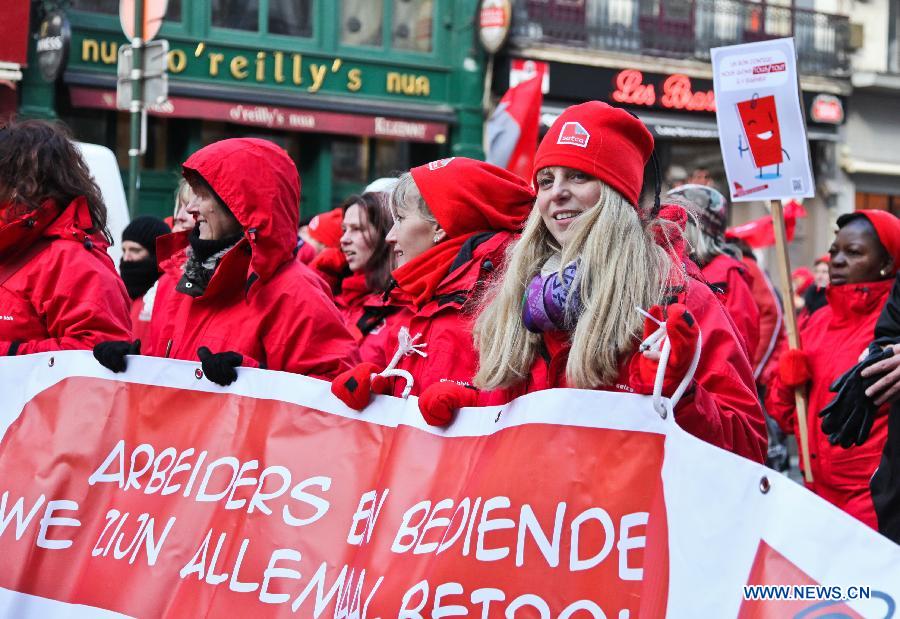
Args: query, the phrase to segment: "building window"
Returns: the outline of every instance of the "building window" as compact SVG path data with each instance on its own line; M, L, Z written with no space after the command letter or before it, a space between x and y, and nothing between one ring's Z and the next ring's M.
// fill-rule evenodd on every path
M332 142L332 178L337 183L346 183L365 184L367 177L366 171L367 165L366 149L367 143L365 139L349 137L333 137Z
M250 31L257 31L259 9L258 0L212 0L211 5L212 26L232 29Z
M313 36L312 17L312 0L269 0L268 27L268 33L303 37L309 37Z
M856 202L855 206L857 210L864 209L886 210L895 215L900 216L900 195L892 195L861 192L856 192Z
M99 13L118 14L119 10L119 0L73 0L71 7L77 10Z
M166 21L180 22L182 19L181 7L182 3L181 0L169 0L167 5L166 18L165 16Z
M382 24L384 16L383 0L341 0L341 43L348 45L361 46L382 46Z
M87 12L102 13L117 15L119 14L119 0L72 0L71 4L71 8ZM165 18L166 21L181 22L181 0L169 0Z
M432 45L433 0L397 0L394 4L392 36L392 48L420 52L431 52Z

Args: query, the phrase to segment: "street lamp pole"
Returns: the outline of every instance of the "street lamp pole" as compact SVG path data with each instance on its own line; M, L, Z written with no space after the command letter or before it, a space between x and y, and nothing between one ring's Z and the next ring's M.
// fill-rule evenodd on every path
M131 217L135 217L139 210L140 168L143 105L144 61L144 15L145 9L144 0L135 0L134 21L134 36L132 40L133 58L133 67L131 71L132 96L130 107L130 132L129 163L129 209Z

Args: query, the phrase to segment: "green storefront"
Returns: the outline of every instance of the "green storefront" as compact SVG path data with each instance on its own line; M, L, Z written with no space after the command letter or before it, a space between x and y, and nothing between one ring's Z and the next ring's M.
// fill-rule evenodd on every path
M169 215L181 162L195 149L219 139L242 136L264 137L282 145L297 162L303 185L302 213L304 217L329 209L373 179L448 155L482 157L484 60L473 29L478 0L169 0L168 15L157 38L168 40L169 101L150 107L141 185L140 212ZM107 145L118 155L121 168L127 170L129 114L115 110L117 48L126 42L119 24L117 0L77 0L61 3L71 22L72 35L67 67L55 85L42 82L32 61L23 81L20 116L56 116L69 123L79 140Z

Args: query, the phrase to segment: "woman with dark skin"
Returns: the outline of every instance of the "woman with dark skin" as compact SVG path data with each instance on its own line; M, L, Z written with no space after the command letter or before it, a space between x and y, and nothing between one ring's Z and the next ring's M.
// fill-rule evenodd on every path
M840 433L829 430L823 431L819 414L836 397L830 388L843 373L858 363L859 352L870 343L875 324L887 299L900 259L900 221L889 213L863 210L845 215L838 219L839 229L830 250L830 285L827 290L828 304L810 317L800 331L802 350L786 351L779 361L779 371L772 384L767 398L768 410L785 431L799 433L794 408L794 388L806 389L809 405L807 420L809 458L814 480L806 486L824 498L874 528L876 524L869 481L877 466L887 435L886 408L875 416L868 441L854 446L841 438Z

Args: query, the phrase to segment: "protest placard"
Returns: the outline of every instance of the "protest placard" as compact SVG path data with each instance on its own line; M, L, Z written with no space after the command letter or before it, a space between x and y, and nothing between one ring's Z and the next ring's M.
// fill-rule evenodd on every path
M798 78L796 54L792 37L711 49L718 132L731 197L733 202L813 197L814 183Z

